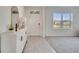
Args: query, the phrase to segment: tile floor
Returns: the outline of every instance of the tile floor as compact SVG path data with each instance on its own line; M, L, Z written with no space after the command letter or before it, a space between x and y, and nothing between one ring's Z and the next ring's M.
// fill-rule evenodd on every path
M56 51L58 53L79 53L79 37L46 37L46 39L49 43Z
M79 37L46 37L46 39L44 39L41 37L28 37L28 40L24 50L24 53L56 53L54 52L59 53L79 53Z
M49 44L46 40L41 37L28 37L28 40L26 45L24 49L24 53L55 53L55 51Z

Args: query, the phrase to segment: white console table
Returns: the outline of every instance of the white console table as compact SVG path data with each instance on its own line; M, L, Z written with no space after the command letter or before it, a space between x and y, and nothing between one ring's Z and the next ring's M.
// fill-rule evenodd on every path
M22 52L24 47L27 40L27 36L26 31L27 30L23 29L21 30L20 30L16 32L5 32L1 34L1 53L21 53Z

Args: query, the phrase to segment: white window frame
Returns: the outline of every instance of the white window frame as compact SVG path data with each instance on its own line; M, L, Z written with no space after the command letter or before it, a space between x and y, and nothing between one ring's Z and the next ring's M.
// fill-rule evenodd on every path
M54 22L55 22L54 18L53 18L53 27L54 29L72 29L72 26L73 26L73 13L70 13L70 12L63 12L63 13L57 12L61 14L61 19L60 22L61 22L61 25L60 25L61 27L60 28L56 28L54 27ZM62 21L63 21L63 14L67 13L70 14L71 27L70 28L63 28L64 25L62 25ZM55 14L53 13L53 14ZM56 12L55 12L56 13ZM54 17L54 16L53 16Z

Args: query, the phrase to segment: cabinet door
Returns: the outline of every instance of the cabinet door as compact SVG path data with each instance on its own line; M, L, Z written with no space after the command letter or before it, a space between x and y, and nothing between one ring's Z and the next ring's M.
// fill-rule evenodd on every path
M1 52L4 53L15 53L16 51L16 35L9 33L4 33L6 34L2 34L1 37Z
M21 51L22 53L21 45L22 47L21 40L21 32L17 32L17 36L16 45L16 52L20 53Z
M21 37L22 41L22 48L23 50L26 43L27 39L27 34L26 36L25 31L22 35L22 39Z
M17 41L16 52L20 53L21 52L22 52L26 42L27 38L25 37L27 37L25 33L25 31L20 32L22 31L20 31L17 35Z

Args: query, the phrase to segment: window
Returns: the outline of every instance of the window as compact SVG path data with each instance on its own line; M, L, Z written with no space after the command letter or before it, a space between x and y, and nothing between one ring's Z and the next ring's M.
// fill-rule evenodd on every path
M73 14L71 13L53 13L53 27L58 29L59 28L67 29L71 28L72 18Z
M53 27L56 28L61 28L61 13L54 13L53 16Z

